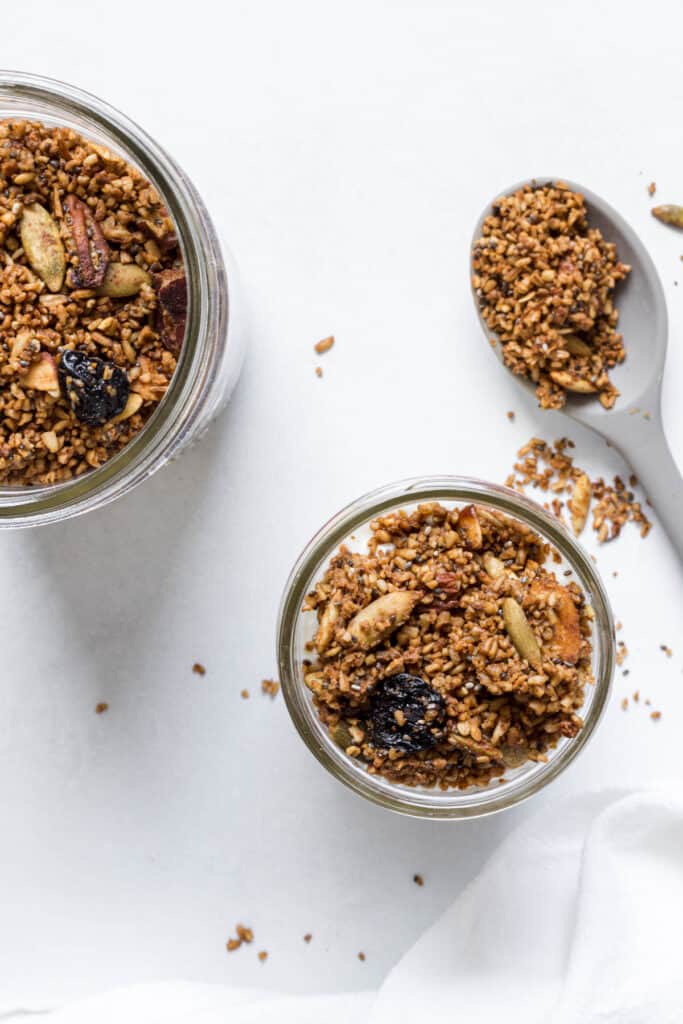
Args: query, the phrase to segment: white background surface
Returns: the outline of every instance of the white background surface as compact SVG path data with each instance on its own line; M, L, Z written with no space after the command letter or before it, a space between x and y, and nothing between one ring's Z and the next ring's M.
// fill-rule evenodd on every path
M305 991L375 986L404 949L458 892L501 839L532 807L458 826L393 817L345 791L310 756L293 730L280 697L274 704L259 694L259 680L274 673L274 621L282 586L295 555L323 520L361 492L401 476L453 471L503 481L517 447L532 435L574 437L580 464L604 474L625 470L618 457L578 427L531 407L496 363L479 332L468 289L468 243L474 222L489 197L518 179L548 172L583 182L618 208L641 234L661 272L672 326L663 411L673 449L683 465L680 383L683 374L683 238L650 218L646 183L657 180L659 201L683 202L681 5L580 2L555 12L549 3L400 4L103 2L44 4L23 0L3 22L1 64L68 79L121 107L169 149L194 179L240 264L252 326L250 352L235 398L204 442L120 504L64 526L1 536L3 677L0 689L0 1003L58 1001L115 984L174 977ZM633 529L597 555L631 654L599 733L579 763L535 802L558 801L595 781L680 776L683 587L675 556L657 526L644 543ZM255 928L256 944L228 956L223 945L240 919ZM664 713L656 724L642 705L622 713L619 701L636 688ZM311 346L332 332L335 350L319 359ZM190 672L195 659L208 666L203 680ZM105 716L93 713L100 699L111 704Z

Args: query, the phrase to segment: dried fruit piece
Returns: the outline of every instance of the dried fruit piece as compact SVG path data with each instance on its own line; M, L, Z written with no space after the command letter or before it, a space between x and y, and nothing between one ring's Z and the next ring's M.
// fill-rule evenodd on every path
M65 221L70 235L72 252L78 258L78 263L73 272L74 281L79 288L95 288L102 285L109 261L109 247L99 224L95 219L89 207L74 194L69 194L65 201Z
M571 497L568 502L572 526L575 536L579 536L585 525L589 509L592 492L592 486L590 480L586 474L582 473L577 479Z
M372 742L375 747L412 753L431 748L441 737L441 728L445 715L444 700L440 694L420 678L401 673L380 681L374 689L371 699Z
M658 206L652 209L652 215L663 223L674 226L679 228L683 228L683 206L677 205L667 205Z
M187 286L185 274L182 269L170 269L162 272L155 277L155 285L158 299L157 318L157 328L166 347L176 354L181 350L185 334L187 313Z
M502 605L505 628L518 654L538 671L542 670L542 657L540 648L532 629L522 608L518 602L509 597L504 599Z
M38 360L31 365L27 373L21 378L21 382L24 387L46 392L56 399L60 394L58 372L54 358L49 353L41 352Z
M553 371L549 373L552 380L566 390L574 393L583 394L595 393L598 389L592 382L569 371Z
M98 289L98 295L116 298L136 295L144 284L151 284L151 277L144 269L134 263L126 264L109 262L102 283Z
M551 654L569 664L575 664L579 658L581 643L580 623L578 610L569 591L560 584L550 578L536 579L529 588L525 602L545 605L553 610L557 619L553 626L553 638L548 644Z
M470 547L476 550L482 547L483 539L482 532L476 508L472 503L462 509L459 514L457 521L457 528Z
M377 645L407 620L422 595L415 591L396 591L384 595L359 611L349 623L348 630L354 642L363 649L369 649Z
M335 594L329 600L321 616L318 629L315 640L315 645L319 653L322 653L329 645L333 637L335 626L339 618L338 606L339 596Z
M63 390L76 417L82 422L92 426L99 426L112 419L125 409L129 394L129 384L127 376L119 367L81 351L66 350L62 355L59 368L59 377Z
M45 283L51 292L59 292L63 284L66 267L66 259L57 224L45 208L35 203L23 209L19 230L21 241L26 257L31 267Z
M482 560L485 570L491 578L495 579L501 577L505 572L505 568L504 563L490 552L485 552L482 557Z

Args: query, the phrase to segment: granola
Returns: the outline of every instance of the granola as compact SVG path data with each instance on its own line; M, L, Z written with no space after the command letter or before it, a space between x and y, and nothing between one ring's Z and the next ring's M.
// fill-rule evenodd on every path
M474 505L449 509L438 503L425 503L413 510L394 511L372 522L366 551L353 551L343 544L304 603L304 610L316 613L318 626L304 664L304 677L319 715L333 740L370 772L403 784L447 789L480 786L528 761L541 762L562 737L573 737L581 730L585 687L591 683L591 610L576 582L561 584L546 564L552 553L548 545L528 527L495 511Z
M495 202L472 252L473 285L484 319L500 344L504 361L514 373L531 379L537 385L536 392L541 407L560 409L565 403L568 392L597 395L606 408L612 408L619 392L609 379L609 371L626 357L622 337L616 330L618 315L611 296L617 283L626 277L631 268L618 260L615 245L604 240L599 230L589 227L584 197L561 182L544 185L529 184Z
M139 433L165 394L176 365L185 330L186 282L177 241L169 215L152 185L124 159L70 129L21 120L0 120L0 484L52 486L100 466Z

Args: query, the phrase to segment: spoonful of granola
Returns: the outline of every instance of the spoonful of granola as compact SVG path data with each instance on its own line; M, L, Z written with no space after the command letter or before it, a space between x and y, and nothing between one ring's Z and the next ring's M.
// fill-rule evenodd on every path
M472 286L478 317L496 355L543 408L560 410L600 434L619 451L636 472L679 555L683 558L683 480L666 441L661 416L661 388L667 341L667 314L664 294L655 266L635 231L605 201L580 186L553 178L540 178L512 187L487 207L476 226L472 248ZM616 288L620 311L613 300ZM623 338L629 343L627 359Z

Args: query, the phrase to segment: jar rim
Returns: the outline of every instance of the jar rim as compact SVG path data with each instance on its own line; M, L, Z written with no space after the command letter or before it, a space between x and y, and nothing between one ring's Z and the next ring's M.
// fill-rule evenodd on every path
M342 508L311 539L297 559L284 588L277 623L277 658L283 695L295 727L313 755L335 777L358 794L383 807L410 816L449 820L488 815L523 802L558 777L585 747L603 715L610 691L615 667L614 622L606 590L590 558L559 520L544 510L540 505L510 488L469 477L442 475L403 479L372 490ZM496 782L466 790L450 789L446 791L403 786L373 775L338 748L320 724L302 674L295 638L304 599L319 571L339 545L357 529L383 513L420 502L437 500L467 504L471 501L498 510L532 528L567 560L593 609L594 684L583 726L579 733L548 752L548 760L530 775L501 785Z
M194 187L174 160L136 123L108 103L79 88L51 78L20 72L0 70L0 118L12 116L5 104L17 105L18 115L25 119L74 126L70 118L91 126L95 140L103 142L137 168L158 191L174 223L186 273L188 293L188 308L185 339L168 391L144 427L127 445L101 465L73 479L46 486L0 486L0 528L32 526L69 518L105 504L133 488L163 465L192 431L196 411L194 399L210 383L213 363L206 343L210 333L218 347L227 344L228 322L228 281L221 248L208 215ZM87 128L75 127L88 138Z

